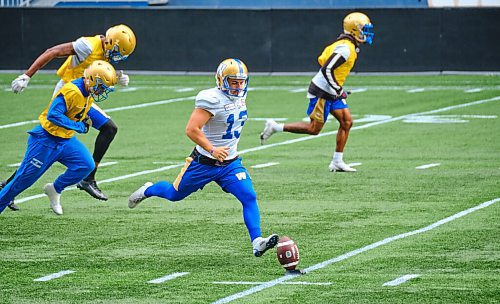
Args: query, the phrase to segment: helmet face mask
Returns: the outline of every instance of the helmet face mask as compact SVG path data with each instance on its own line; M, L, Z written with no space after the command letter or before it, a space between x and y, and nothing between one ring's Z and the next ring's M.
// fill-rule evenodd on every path
M92 63L84 72L85 83L88 89L89 94L95 102L99 102L103 101L107 99L109 93L114 91L114 86L117 82L116 72L112 66L108 63L104 61L98 60Z
M105 56L108 61L112 63L116 63L120 61L126 60L130 54L134 51L136 44L136 40L135 35L131 29L125 25L121 24L112 27L108 29L106 33L105 46Z
M225 60L219 64L215 77L217 86L223 93L231 98L240 98L245 97L247 92L249 79L248 74L248 70L245 64L241 60L233 58ZM232 85L231 80L243 80L243 86L239 85L239 81L237 86Z
M344 33L353 36L358 42L363 43L372 44L374 35L374 29L373 25L370 20L365 14L357 12L353 12L355 13L348 14L344 19L343 23Z

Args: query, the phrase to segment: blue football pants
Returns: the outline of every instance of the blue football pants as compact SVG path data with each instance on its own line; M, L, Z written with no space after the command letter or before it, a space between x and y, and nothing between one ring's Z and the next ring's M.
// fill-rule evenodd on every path
M67 170L56 179L54 183L55 190L60 193L67 187L77 183L87 176L93 170L95 166L92 156L86 147L74 137L73 137L63 143L56 144L53 148L42 144L40 140L30 134L28 141L26 153L24 158L14 177L0 192L0 214L4 210L11 200L13 200L16 196L35 183L56 161L66 166Z
M172 201L178 201L183 199L212 181L216 182L227 192L232 194L241 202L243 209L243 218L251 240L252 241L256 238L261 236L260 219L260 214L256 195L250 178L243 179L239 180L232 177L235 173L245 172L248 175L245 169L241 164L241 160L237 160L226 167L211 167L192 161L183 177L179 187L179 191L176 190L172 184L166 181L162 181L154 184L145 191L146 197L157 196ZM193 175L198 178L192 180Z

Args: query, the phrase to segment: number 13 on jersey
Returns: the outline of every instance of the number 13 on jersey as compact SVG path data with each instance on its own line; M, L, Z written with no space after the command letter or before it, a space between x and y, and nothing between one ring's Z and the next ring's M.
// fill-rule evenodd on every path
M232 139L234 133L234 137L239 138L241 134L241 129L243 126L246 120L247 114L247 110L243 110L245 111L241 111L238 115L238 117L237 124L239 121L239 125L235 125L235 115L231 113L228 117L226 123L227 121L228 126L226 130L226 132L222 137L222 139ZM233 126L235 126L234 130L233 131Z

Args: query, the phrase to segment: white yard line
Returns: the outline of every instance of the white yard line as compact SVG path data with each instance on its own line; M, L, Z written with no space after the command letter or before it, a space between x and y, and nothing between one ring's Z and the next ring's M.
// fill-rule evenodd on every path
M119 163L115 161L111 161L113 162L109 162L99 163L98 167L104 167L117 164Z
M250 167L253 168L263 168L271 166L277 165L280 163L278 162L270 162L268 163L260 164L252 166Z
M39 282L43 282L58 278L68 274L75 273L75 271L71 270L66 270L55 273L42 277L33 280Z
M429 225L425 227L390 237L384 239L366 246L362 247L328 260L322 262L309 267L303 270L307 273L323 268L331 264L342 261L359 254L390 243L394 241L418 234L426 232L452 221L478 210L485 208L495 203L500 201L500 198L496 198L460 212ZM228 303L232 301L255 293L293 279L299 276L285 276L269 281L241 292L229 296L218 300L212 303L217 304Z
M193 91L196 89L192 88L178 88L180 89L175 89L175 92L186 92Z
M425 169L438 166L442 165L439 163L430 163L432 164L428 164L415 167L415 169Z
M409 117L427 114L437 113L459 108L461 108L493 101L500 100L500 96L497 97L456 105L429 111L418 113L410 114L369 123L351 128L351 130L356 130L368 128L370 127L405 119ZM272 148L277 146L286 145L318 138L338 133L336 129L335 131L325 132L315 136L306 136L273 144L263 145L243 150L239 152L240 155L248 153ZM162 167L155 169L142 171L109 179L101 181L99 181L99 184L111 182L137 176L146 175L146 174L164 171L184 166L184 162L178 164ZM39 194L17 200L16 203L21 203L46 196L43 194ZM65 191L77 189L75 187L70 187L65 189Z
M385 283L381 286L396 286L406 282L411 279L416 278L420 276L419 274L408 274L388 282Z
M426 90L423 88L417 88L415 89L407 90L408 93L416 93L423 92Z
M226 285L260 285L266 283L264 282L259 282L239 281L234 282L232 281L219 281L217 282L212 282L213 284ZM332 285L332 283L330 282L324 282L326 283L318 282L309 282L298 281L294 282L284 282L280 284L289 285L314 285L325 286Z
M473 93L480 92L483 90L480 88L473 88L475 89L470 89L463 91L466 93Z
M183 276L189 274L189 272L177 272L169 275L164 276L159 278L148 281L148 283L155 284L160 284L166 281L172 280L178 277Z

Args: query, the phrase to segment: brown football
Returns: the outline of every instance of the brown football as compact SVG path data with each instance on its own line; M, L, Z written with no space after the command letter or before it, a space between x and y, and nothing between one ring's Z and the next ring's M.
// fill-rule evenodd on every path
M297 246L293 240L286 236L284 236L279 239L277 246L277 258L280 264L287 270L294 270L298 264L300 259L299 255L299 251Z

